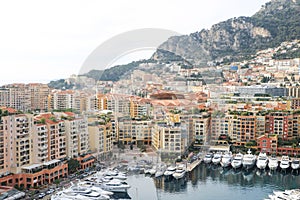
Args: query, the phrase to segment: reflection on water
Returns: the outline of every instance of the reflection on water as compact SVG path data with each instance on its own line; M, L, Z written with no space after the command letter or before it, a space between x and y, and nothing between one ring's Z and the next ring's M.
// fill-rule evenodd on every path
M141 175L132 176L128 179L129 184L136 183L129 191L129 195L134 199L138 199L183 200L202 199L209 200L220 199L224 200L243 199L243 200L264 199L275 190L279 190L299 188L300 186L300 177L297 172L288 172L284 173L279 171L271 172L267 170L262 170L262 171L255 169L247 171L242 170L224 169L219 166L201 164L193 171L187 175L184 179L176 180L173 179L169 180L162 178L157 179L148 177Z

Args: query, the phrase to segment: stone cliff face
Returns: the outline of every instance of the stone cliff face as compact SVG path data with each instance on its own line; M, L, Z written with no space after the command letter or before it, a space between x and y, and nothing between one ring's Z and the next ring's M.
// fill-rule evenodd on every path
M160 50L169 51L196 66L203 66L212 61L221 61L225 59L234 60L238 60L250 55L258 50L278 45L280 43L290 39L300 39L300 30L299 26L300 22L300 5L299 0L272 0L272 1L263 6L261 10L251 17L240 17L227 20L214 25L208 30L203 30L187 35L171 37L158 48ZM159 58L166 60L169 55L164 56L160 53ZM152 58L157 60L157 51Z

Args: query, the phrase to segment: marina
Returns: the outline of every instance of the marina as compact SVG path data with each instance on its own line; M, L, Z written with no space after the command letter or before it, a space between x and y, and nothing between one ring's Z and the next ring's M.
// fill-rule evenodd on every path
M119 164L113 169L103 169L63 190L52 195L51 199L132 199L136 200L143 199L167 200L186 199L195 199L195 197L206 199L226 199L231 200L233 195L235 199L275 199L277 193L273 191L282 191L300 188L300 181L298 159L291 159L284 156L280 157L269 157L264 154L260 154L257 158L249 151L244 155L240 153L232 155L231 153L219 154L218 157L225 157L224 164L213 162L214 154L199 153L197 156L192 156L189 161L185 160L181 162L167 165L162 162L158 163L153 163L142 160L126 164ZM245 156L249 164L244 167L243 164ZM206 156L209 155L211 162L204 162Z
M227 200L238 199L242 199L251 200L255 199L259 200L268 199L270 194L273 194L273 191L283 191L298 188L300 187L300 178L297 173L290 171L286 173L279 170L273 171L268 169L264 170L258 170L255 166L252 170L247 170L240 168L236 170L232 168L223 168L219 165L207 164L202 163L191 172L186 174L186 177L178 180L174 179L156 178L152 176L141 174L133 174L128 176L128 183L132 187L127 191L130 198L135 200L142 199L167 200L178 200L183 199L192 200L197 198L210 200L221 199Z

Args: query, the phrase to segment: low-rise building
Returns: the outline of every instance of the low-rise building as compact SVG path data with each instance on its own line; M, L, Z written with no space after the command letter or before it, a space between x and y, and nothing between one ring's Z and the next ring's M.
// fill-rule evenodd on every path
M259 137L258 137L256 141L257 141L257 147L258 151L262 152L266 152L268 154L272 154L276 155L277 151L277 144L278 140L277 135L263 135Z

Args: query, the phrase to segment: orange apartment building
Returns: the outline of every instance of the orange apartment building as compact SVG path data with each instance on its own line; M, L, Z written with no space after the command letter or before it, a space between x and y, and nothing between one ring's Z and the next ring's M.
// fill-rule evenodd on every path
M244 145L248 142L252 140L256 140L256 117L255 117L252 112L252 116L251 114L243 115L235 115L232 119L232 135L230 135L233 140L235 145Z

